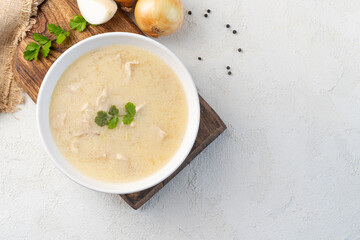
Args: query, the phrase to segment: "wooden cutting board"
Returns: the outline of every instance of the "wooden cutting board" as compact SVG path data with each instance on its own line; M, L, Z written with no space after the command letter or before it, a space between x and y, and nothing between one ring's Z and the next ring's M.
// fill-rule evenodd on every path
M69 23L73 16L80 13L77 4L77 0L48 0L40 6L37 18L37 22L27 36L18 46L16 50L13 62L13 69L15 78L32 99L35 103L43 79L47 71L55 60L66 50L74 44L84 39L97 34L108 32L130 32L139 34L143 34L141 31L129 17L121 11L118 11L114 17L108 23L94 27L90 26L83 32L71 31L70 38L60 45L54 44L53 48L47 59L40 57L38 61L29 62L24 59L23 54L28 43L33 42L32 37L32 33L38 33L47 36L51 39L55 38L47 32L47 25L51 23L61 26L63 29L70 30ZM200 126L197 138L193 147L189 155L182 165L168 178L154 187L137 193L122 195L121 196L132 208L137 209L145 203L157 192L161 189L173 178L203 150L218 136L226 129L225 124L209 105L200 96L201 112L201 117Z

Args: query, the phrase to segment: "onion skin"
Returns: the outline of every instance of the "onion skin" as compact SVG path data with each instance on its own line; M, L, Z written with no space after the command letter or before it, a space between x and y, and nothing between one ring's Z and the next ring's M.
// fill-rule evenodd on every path
M132 8L134 4L137 1L135 0L115 0L115 1L120 3L122 10L126 11L127 12L131 12L132 10Z
M184 17L184 11L183 6L180 0L139 0L136 5L135 10L135 16L136 22L139 28L146 34L152 37L159 38L157 37L170 35L178 30L182 24Z

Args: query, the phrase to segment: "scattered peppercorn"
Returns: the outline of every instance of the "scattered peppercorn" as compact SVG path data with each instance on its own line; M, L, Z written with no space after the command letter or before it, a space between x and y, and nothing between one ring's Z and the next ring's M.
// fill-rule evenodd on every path
M238 32L235 30L233 30L233 34L236 34Z
M211 13L211 10L209 9L208 8L207 13Z
M203 59L200 57L198 57L198 60L201 61Z
M208 14L204 14L204 17L207 18L208 16Z
M192 12L190 11L188 11L188 15L192 15Z
M228 71L228 75L232 75L232 72L230 71Z
M227 66L226 69L229 70L230 70L230 66Z
M238 48L238 52L242 52L242 49L240 48Z
M230 24L226 24L226 28L230 28Z

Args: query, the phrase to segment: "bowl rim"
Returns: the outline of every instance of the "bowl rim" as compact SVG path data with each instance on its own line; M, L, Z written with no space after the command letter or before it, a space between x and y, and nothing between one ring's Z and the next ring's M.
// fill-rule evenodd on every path
M121 194L126 194L138 192L152 187L160 183L174 173L185 160L189 154L195 142L197 136L200 123L200 106L197 89L193 80L188 70L178 57L170 50L162 44L150 38L138 34L123 32L111 32L96 35L85 39L75 44L65 51L50 67L43 80L38 94L36 110L37 125L42 143L50 158L61 171L68 177L75 182L90 189L101 192ZM85 54L100 47L90 48L69 63L63 61L67 58L77 49L89 44L93 41L107 38L129 38L138 41L142 41L153 46L161 51L171 59L186 76L185 80L178 76L181 83L185 91L188 107L192 109L191 112L188 108L188 121L183 139L176 153L167 163L154 173L149 176L139 180L129 182L117 183L108 182L94 179L83 174L70 164L62 154L59 155L59 150L54 141L52 134L45 131L50 129L49 118L48 114L44 115L49 109L53 89L49 92L50 84L56 85L57 82L68 67L66 66L56 78L52 78L56 69L62 65L69 65ZM65 169L63 164L70 165L73 170ZM143 47L140 47L153 53L161 58L157 53ZM109 46L117 43L105 44L99 46ZM60 163L63 159L67 163ZM187 87L186 89L184 81L186 82ZM176 73L176 68L172 70ZM51 136L49 140L49 133ZM99 184L104 186L103 188Z

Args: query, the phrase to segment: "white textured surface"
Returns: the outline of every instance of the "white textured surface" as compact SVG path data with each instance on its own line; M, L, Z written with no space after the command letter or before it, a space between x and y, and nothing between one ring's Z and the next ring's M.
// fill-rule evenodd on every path
M102 194L84 188L72 182L59 172L50 161L41 145L35 122L35 105L28 98L23 110L14 114L19 120L10 115L0 115L0 180L0 239L295 239L334 239L355 240L360 239L360 48L360 2L356 0L339 1L325 0L309 1L287 0L245 0L201 1L183 0L185 8L193 10L193 16L186 16L185 26L175 35L160 40L182 59L193 75L200 92L225 121L229 129L139 211L134 211L116 195ZM224 26L227 22L236 28L239 34L234 36ZM225 65L232 65L233 76L227 77ZM208 19L202 17L208 7L213 11ZM235 51L241 46L245 51L240 54ZM199 63L198 55L205 59Z

